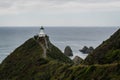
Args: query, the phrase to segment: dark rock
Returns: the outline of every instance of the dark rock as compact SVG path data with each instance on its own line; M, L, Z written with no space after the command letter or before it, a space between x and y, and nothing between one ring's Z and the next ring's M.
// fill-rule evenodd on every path
M86 47L85 45L80 51L84 53L86 53L86 52L88 49L87 45Z
M80 50L79 51L85 54L92 53L94 49L94 48L90 46L89 48L86 46L85 46Z
M87 45L86 47L85 45L80 51L79 49L80 52L85 53L86 53L86 52L88 49Z
M89 47L87 51L85 52L88 53L92 53L94 49L93 47Z
M70 46L66 46L64 52L65 55L68 56L73 56L73 54L72 50Z
M84 60L78 56L75 56L73 60L73 61L75 64L79 64Z

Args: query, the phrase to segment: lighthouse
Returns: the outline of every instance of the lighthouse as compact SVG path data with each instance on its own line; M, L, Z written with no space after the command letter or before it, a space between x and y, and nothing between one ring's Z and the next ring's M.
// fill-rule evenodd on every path
M44 29L43 26L41 26L39 34L39 37L45 37Z

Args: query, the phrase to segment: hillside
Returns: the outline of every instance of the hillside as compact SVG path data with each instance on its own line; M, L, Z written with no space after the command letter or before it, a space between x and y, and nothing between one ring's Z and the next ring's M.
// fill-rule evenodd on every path
M53 69L57 69L55 68L62 64L71 64L72 62L69 58L64 55L60 50L51 43L50 42L48 38L48 36L47 36L45 37L49 45L49 46L46 53L46 57L43 56L43 50L39 43L33 38L32 38L28 40L22 45L19 47L13 52L4 60L0 66L0 79L8 79L13 80L20 79L29 80L33 78L35 78L35 76L40 75L42 76L41 77L46 75L47 77L45 78L50 77L46 74L50 74L49 75L52 73ZM41 43L45 44L43 40L41 40ZM41 71L41 74L40 73Z
M70 66L64 65L66 66L61 67L58 69L57 70L55 73L55 75L49 80L120 80L120 75L119 77L120 73L120 64L106 64L104 65L82 65L74 66Z
M23 44L19 47L6 58L0 65L0 80L120 80L120 62L119 64L120 58L119 59L120 52L120 30L119 30L107 40L103 42L100 46L99 45L91 55L90 53L86 59L85 58L84 64L79 64L77 65L73 63L73 61L66 56L55 46L51 43L48 36L43 37L41 38L35 37L28 40Z
M113 34L110 38L105 41L92 52L94 53L89 54L85 60L85 63L88 64L101 64L112 63L116 63L120 62L120 28L118 31Z

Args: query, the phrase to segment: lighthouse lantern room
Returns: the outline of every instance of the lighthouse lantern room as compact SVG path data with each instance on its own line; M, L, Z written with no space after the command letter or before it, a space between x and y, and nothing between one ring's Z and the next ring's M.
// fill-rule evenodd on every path
M43 26L41 26L39 34L39 37L45 37L44 29Z

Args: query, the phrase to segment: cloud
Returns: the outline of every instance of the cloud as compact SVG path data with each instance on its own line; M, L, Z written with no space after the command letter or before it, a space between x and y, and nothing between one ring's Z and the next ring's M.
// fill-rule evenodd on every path
M74 2L87 3L102 3L111 2L120 1L118 0L42 0L40 1L50 2L61 3Z
M0 14L19 14L23 12L27 12L31 11L29 12L35 11L50 12L50 13L53 12L53 13L56 12L75 12L73 11L77 12L82 11L97 10L120 10L120 1L118 0L0 0Z
M120 20L119 18L120 6L120 0L0 0L0 25L34 25L38 24L49 25L86 25L110 25L118 25Z

